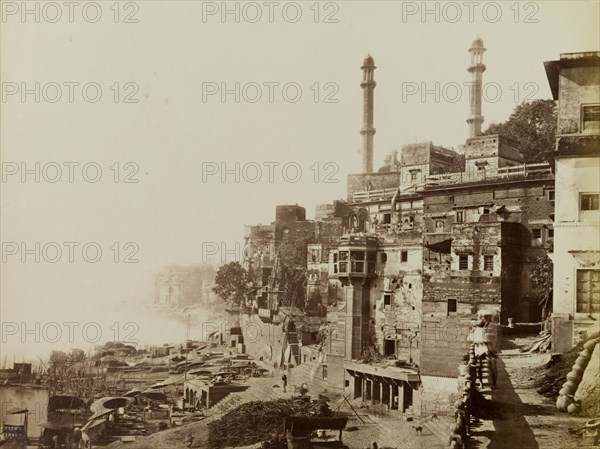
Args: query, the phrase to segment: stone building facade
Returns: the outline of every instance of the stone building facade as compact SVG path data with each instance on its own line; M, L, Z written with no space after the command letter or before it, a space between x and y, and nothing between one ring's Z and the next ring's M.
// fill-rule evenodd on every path
M559 351L568 350L578 342L584 332L598 320L600 312L600 177L600 62L600 52L563 53L558 60L544 63L554 100L558 100L558 123L556 145L553 155L555 178L555 244L552 258L554 263L553 332L553 349Z
M541 322L540 294L530 275L539 260L551 254L555 265L554 326L557 338L569 337L565 345L571 347L577 325L585 325L589 313L598 313L598 235L598 178L599 90L598 53L561 56L561 60L546 64L554 96L567 105L566 109L559 104L559 133L554 163L525 164L517 142L500 135L481 136L481 89L483 43L480 37L473 42L470 71L475 83L468 116L469 136L460 151L427 142L407 145L389 155L379 171L372 171L374 59L370 56L363 66L365 109L362 138L368 147L363 154L363 173L348 175L346 200L316 207L315 220L306 220L303 210L279 209L276 220L270 227L251 227L248 248L268 248L258 255L248 253L250 267L274 270L278 242L296 226L312 229L321 238L308 246L307 305L313 301L328 309L321 321L319 345L305 352L320 361L328 388L342 390L356 400L363 400L400 413L440 413L454 400L458 362L468 349L467 335L481 310L494 314L497 325L512 322ZM555 342L555 350L561 350L561 342ZM432 396L437 398L435 407L431 407Z

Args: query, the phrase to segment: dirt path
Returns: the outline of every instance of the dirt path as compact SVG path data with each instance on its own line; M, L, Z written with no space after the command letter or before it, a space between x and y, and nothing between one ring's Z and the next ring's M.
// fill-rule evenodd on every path
M554 401L538 394L535 389L535 384L545 365L550 359L550 354L538 354L520 353L517 348L502 351L498 366L498 389L484 391L491 399L499 415L496 419L483 422L473 430L474 449L574 449L582 446L580 437L569 432L569 429L580 429L587 419L581 418L558 412Z

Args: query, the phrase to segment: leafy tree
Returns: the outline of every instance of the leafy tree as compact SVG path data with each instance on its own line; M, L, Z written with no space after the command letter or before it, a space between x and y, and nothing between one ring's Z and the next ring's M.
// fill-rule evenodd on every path
M552 311L552 297L553 275L553 265L552 261L547 254L543 254L536 257L533 261L533 268L531 272L531 281L535 293L539 299L539 303L542 307L542 321L546 320Z
M218 270L215 277L215 285L212 290L224 300L235 305L242 305L250 285L250 278L248 273L239 262L231 262L221 266Z
M546 158L545 154L554 149L557 123L557 111L555 102L551 100L535 100L530 102L523 102L514 109L508 120L502 123L492 124L481 134L485 135L498 134L512 139L519 142L519 147L524 156L525 162L530 163L543 162Z
M315 234L312 228L308 229L299 228L295 230L291 236L286 240L280 243L278 249L278 253L280 264L278 276L278 288L282 293L282 304L286 306L304 307L308 274L307 265L308 245L316 242Z

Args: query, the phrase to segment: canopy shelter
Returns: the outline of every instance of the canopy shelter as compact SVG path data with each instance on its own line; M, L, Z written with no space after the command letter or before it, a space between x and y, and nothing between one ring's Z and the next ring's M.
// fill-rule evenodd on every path
M168 396L163 393L158 392L154 391L150 391L146 390L140 395L150 400L159 401L163 402L168 400Z
M42 422L39 426L46 429L51 429L56 430L67 429L71 430L77 427L81 427L83 423L81 418L77 418L72 414L57 414L48 417L48 421Z
M47 412L50 413L60 410L77 410L86 408L86 402L82 399L74 396L64 395L56 395L50 397L48 401L48 407Z
M91 420L105 416L122 407L125 407L131 404L134 400L130 397L105 397L95 401L91 404L90 409L94 414L89 418Z
M138 396L143 392L139 389L135 388L131 390L130 390L122 395L122 397L126 397L133 398Z
M341 442L342 431L346 426L348 418L346 417L317 417L289 416L284 419L284 427L286 434L290 435L293 437L309 437L313 431L320 430L339 430L339 438Z

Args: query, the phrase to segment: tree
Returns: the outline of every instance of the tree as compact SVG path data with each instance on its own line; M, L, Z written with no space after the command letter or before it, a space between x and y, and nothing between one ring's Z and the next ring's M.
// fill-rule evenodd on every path
M308 245L316 242L313 228L307 229L300 228L295 230L288 240L283 241L278 248L278 253L280 264L278 276L278 288L282 293L282 303L287 306L304 307L308 274L307 263L308 249Z
M533 268L531 272L531 281L534 291L540 302L539 303L542 307L542 321L545 321L552 311L552 297L553 275L553 264L551 259L545 253L536 257L533 261Z
M492 124L481 134L486 135L498 134L512 139L518 142L526 163L543 162L546 158L546 154L554 149L557 123L557 109L554 100L535 100L530 102L523 102L514 109L508 120L502 123Z
M250 278L247 270L243 268L239 262L231 262L221 266L218 270L215 277L215 285L212 290L224 300L235 305L240 305L245 298L250 286Z

